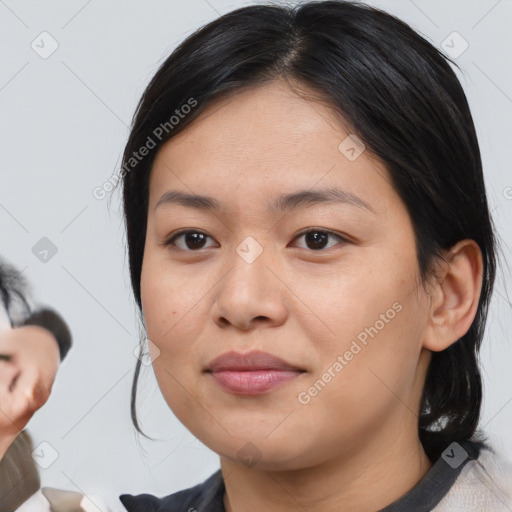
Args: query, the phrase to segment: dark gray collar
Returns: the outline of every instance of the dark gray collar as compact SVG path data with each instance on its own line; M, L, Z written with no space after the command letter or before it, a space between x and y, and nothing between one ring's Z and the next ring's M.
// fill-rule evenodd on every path
M468 461L478 459L481 449L487 447L485 443L474 441L466 441L458 443L452 443L432 466L425 476L408 492L396 501L377 512L429 512L437 505L448 492ZM163 498L158 498L146 494L137 496L133 496L125 494L119 497L128 512L170 512L187 510L191 507L199 512L226 512L223 499L225 491L225 486L220 468L205 481L193 487L178 492Z

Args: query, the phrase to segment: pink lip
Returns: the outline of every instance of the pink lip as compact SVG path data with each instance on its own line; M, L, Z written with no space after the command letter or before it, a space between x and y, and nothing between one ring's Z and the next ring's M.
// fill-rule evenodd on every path
M282 359L275 356L269 353L255 350L243 354L233 351L227 352L219 356L209 363L206 370L210 372L229 371L242 371L265 370L281 370L302 371L298 368Z
M236 394L247 395L255 395L264 393L297 377L304 371L271 354L260 351L253 351L243 354L231 351L221 355L211 362L205 372L211 374L215 381L225 390Z

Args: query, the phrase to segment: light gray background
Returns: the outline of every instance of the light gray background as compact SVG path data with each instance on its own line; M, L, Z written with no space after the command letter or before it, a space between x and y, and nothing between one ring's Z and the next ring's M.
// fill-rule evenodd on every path
M138 340L138 328L129 283L124 234L117 193L111 203L93 198L93 188L102 184L117 170L131 118L140 95L159 64L181 40L203 24L232 9L257 2L217 0L157 1L28 1L0 0L0 41L1 177L0 200L1 254L16 265L31 282L37 299L60 310L74 333L74 347L59 371L50 400L31 420L28 427L36 443L47 442L59 453L56 461L41 473L42 484L106 496L114 510L122 510L116 496L122 492L165 495L202 481L218 467L218 456L192 437L168 409L159 392L151 367L143 368L139 396L139 411L145 431L162 442L137 441L129 416L130 385L136 361L133 352ZM502 241L505 258L510 261L512 198L512 97L511 51L512 47L512 0L431 0L369 1L407 21L438 47L455 30L470 44L457 61L465 71L458 75L467 93L478 132L492 214ZM483 423L507 456L512 459L512 390L510 374L512 318L509 292L504 285L512 276L506 268L499 275L483 349L485 396ZM45 30L58 42L58 48L47 60L40 57L30 45ZM31 250L42 237L48 237L59 251L45 264Z

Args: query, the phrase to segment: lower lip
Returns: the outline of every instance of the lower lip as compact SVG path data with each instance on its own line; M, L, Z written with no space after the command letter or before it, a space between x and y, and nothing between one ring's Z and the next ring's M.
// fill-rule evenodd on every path
M304 372L296 371L272 370L256 370L252 371L228 371L210 372L210 374L223 390L242 395L256 395L265 393L292 380Z

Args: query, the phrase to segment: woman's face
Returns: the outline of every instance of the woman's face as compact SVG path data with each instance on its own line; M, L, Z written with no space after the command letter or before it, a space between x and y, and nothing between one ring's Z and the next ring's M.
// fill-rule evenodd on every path
M389 449L398 434L417 437L417 412L430 353L422 347L427 327L428 301L419 279L414 237L410 216L394 188L386 168L352 140L328 106L298 97L281 81L242 92L209 107L193 124L160 148L150 177L150 200L141 281L142 303L148 337L154 345L154 371L164 398L178 419L203 443L222 456L249 465L258 462L260 469L288 469L304 467L364 449ZM231 351L242 354L255 350L268 352L300 371L206 372L214 358ZM219 208L210 208L205 201L158 201L170 191L212 198ZM191 233L178 235L169 245L164 244L182 229ZM286 195L308 193L284 202ZM279 384L268 387L268 379Z

